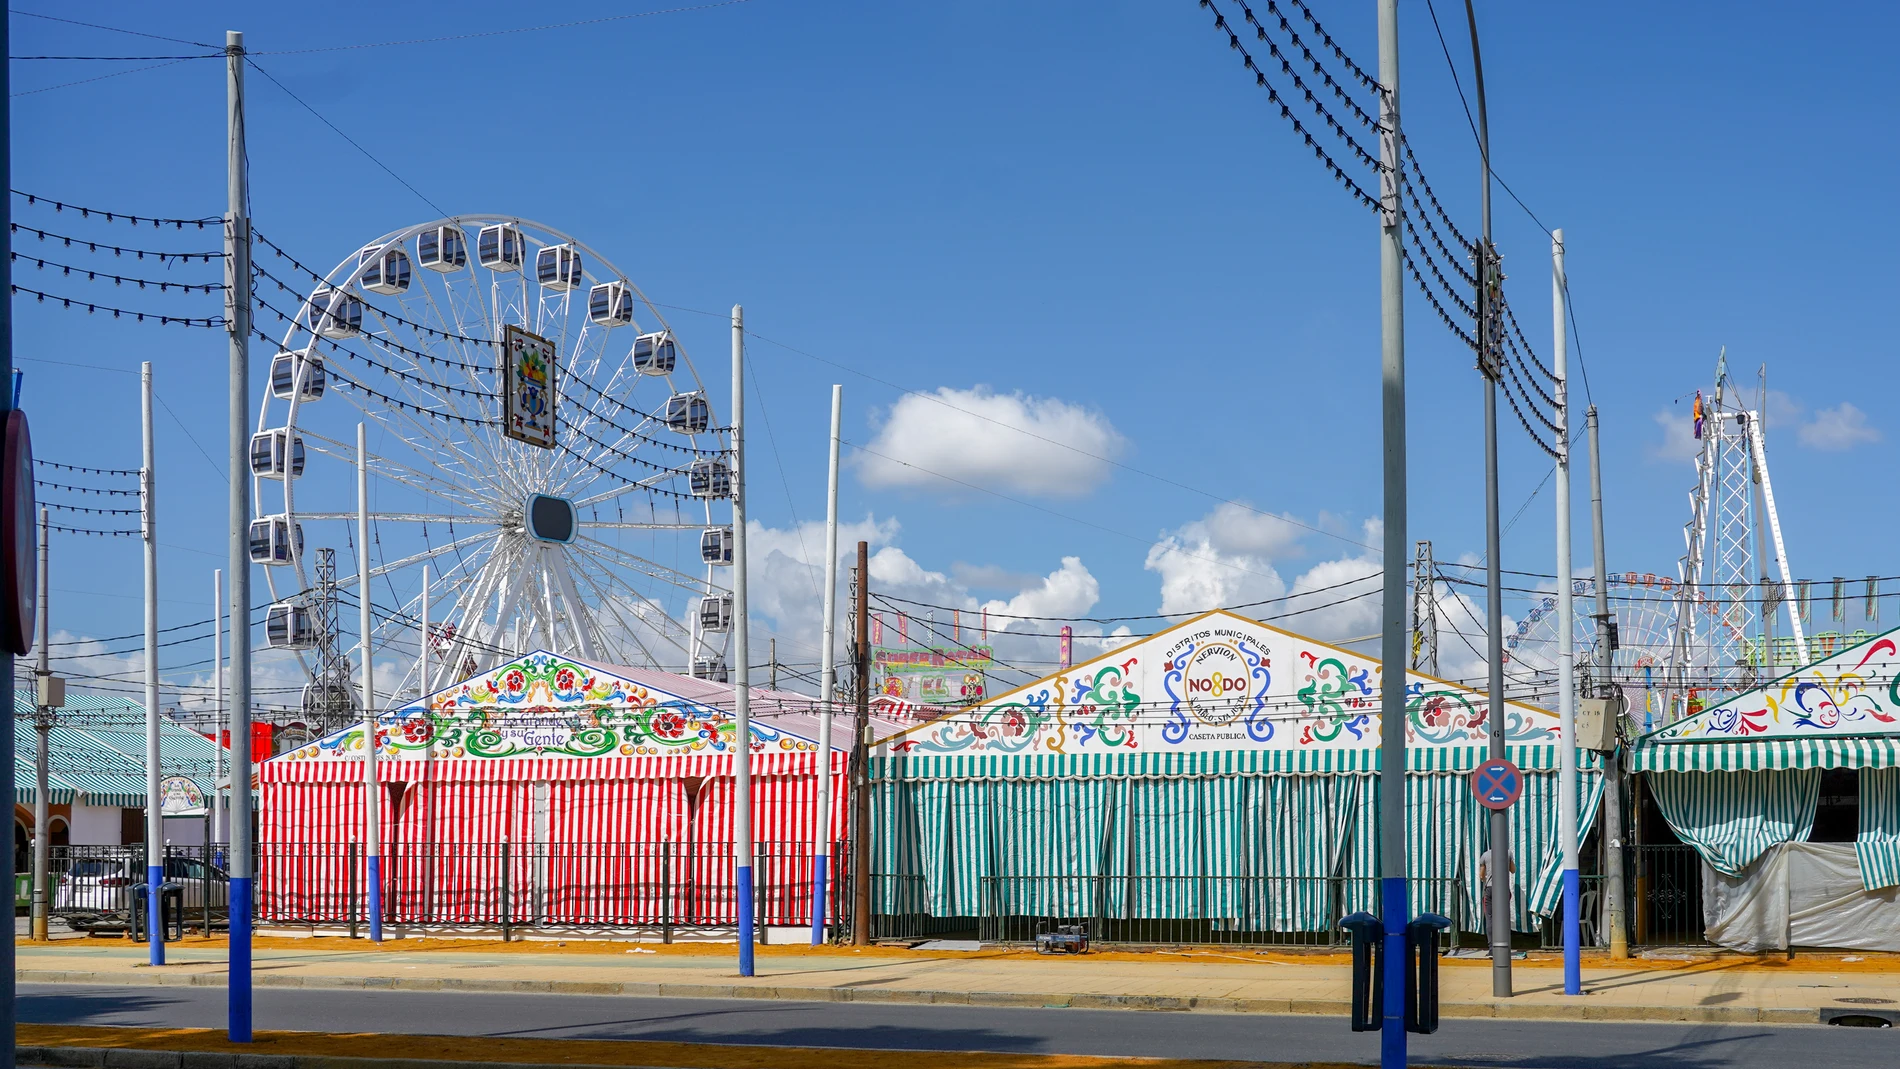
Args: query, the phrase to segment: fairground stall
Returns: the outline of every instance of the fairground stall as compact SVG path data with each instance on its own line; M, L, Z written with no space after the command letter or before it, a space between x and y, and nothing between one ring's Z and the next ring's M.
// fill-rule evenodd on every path
M974 707L951 711L877 740L870 766L873 782L872 887L886 932L974 929L985 939L1025 939L1051 924L1087 922L1098 939L1140 942L1233 941L1329 942L1342 914L1376 907L1381 664L1372 658L1219 610L1138 640ZM1481 902L1478 872L1489 834L1467 776L1486 755L1487 714L1482 694L1443 680L1407 673L1407 840L1414 909L1444 912L1469 932ZM1557 812L1558 717L1547 710L1506 703L1507 755L1527 773L1522 799L1510 809L1516 928L1535 931L1560 899ZM1579 809L1587 823L1597 810L1602 781L1594 755L1584 753Z
M1700 872L1673 872L1662 866L1638 866L1637 924L1666 924L1671 900L1700 906L1703 934L1713 943L1748 951L1804 946L1900 951L1900 647L1898 630L1878 635L1651 733L1636 743L1631 765L1674 837L1696 853ZM1671 845L1644 844L1637 852L1667 852Z
M730 927L734 922L733 687L649 669L587 664L538 650L384 714L376 738L385 921L393 925L675 928ZM272 924L345 924L363 920L364 733L355 725L262 765L260 918ZM752 802L759 924L810 924L811 853L817 819L819 721L813 698L755 689L751 698ZM844 753L852 736L848 717L835 724L833 841L843 840L846 823ZM845 851L834 847L832 875L842 879Z

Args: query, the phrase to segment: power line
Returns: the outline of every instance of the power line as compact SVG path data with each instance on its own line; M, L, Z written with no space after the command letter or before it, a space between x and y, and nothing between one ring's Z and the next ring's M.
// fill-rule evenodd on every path
M245 61L326 126L433 209L441 216L446 217L450 214L437 204L319 112L258 64L250 57L259 53L246 54Z
M156 40L205 48L217 48L218 46L195 41L77 20L18 9L10 9L9 14L112 32Z

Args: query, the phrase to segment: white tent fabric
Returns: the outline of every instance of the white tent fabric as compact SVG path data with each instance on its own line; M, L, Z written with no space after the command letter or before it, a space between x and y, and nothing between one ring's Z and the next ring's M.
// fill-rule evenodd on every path
M1726 875L1704 864L1703 878L1706 937L1723 947L1745 952L1811 947L1900 952L1900 886L1873 891L1864 890L1855 844L1784 843L1770 848L1738 876Z

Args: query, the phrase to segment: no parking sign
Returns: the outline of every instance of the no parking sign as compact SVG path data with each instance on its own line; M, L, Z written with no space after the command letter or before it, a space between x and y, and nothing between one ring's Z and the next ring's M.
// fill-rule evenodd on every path
M1478 765L1471 775L1472 790L1480 804L1491 810L1504 810L1516 802L1521 794L1524 780L1520 771L1511 761L1501 758L1492 758Z

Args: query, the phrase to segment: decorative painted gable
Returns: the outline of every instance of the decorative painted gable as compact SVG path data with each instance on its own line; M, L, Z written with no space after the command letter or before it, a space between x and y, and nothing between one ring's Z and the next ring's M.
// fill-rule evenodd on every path
M730 754L736 741L732 710L712 704L721 689L729 705L731 690L655 671L595 667L542 650L531 653L383 714L376 733L381 757L394 760L457 759L652 757ZM818 749L808 732L791 729L785 721L806 719L803 708L788 717L783 707L761 706L756 697L750 729L753 752L804 752ZM362 757L364 736L359 723L273 760L300 761ZM707 691L696 699L661 688L677 679L673 686Z
M1693 714L1645 736L1643 741L1655 743L1797 738L1837 738L1900 734L1900 629L1895 629L1825 658L1770 683Z

